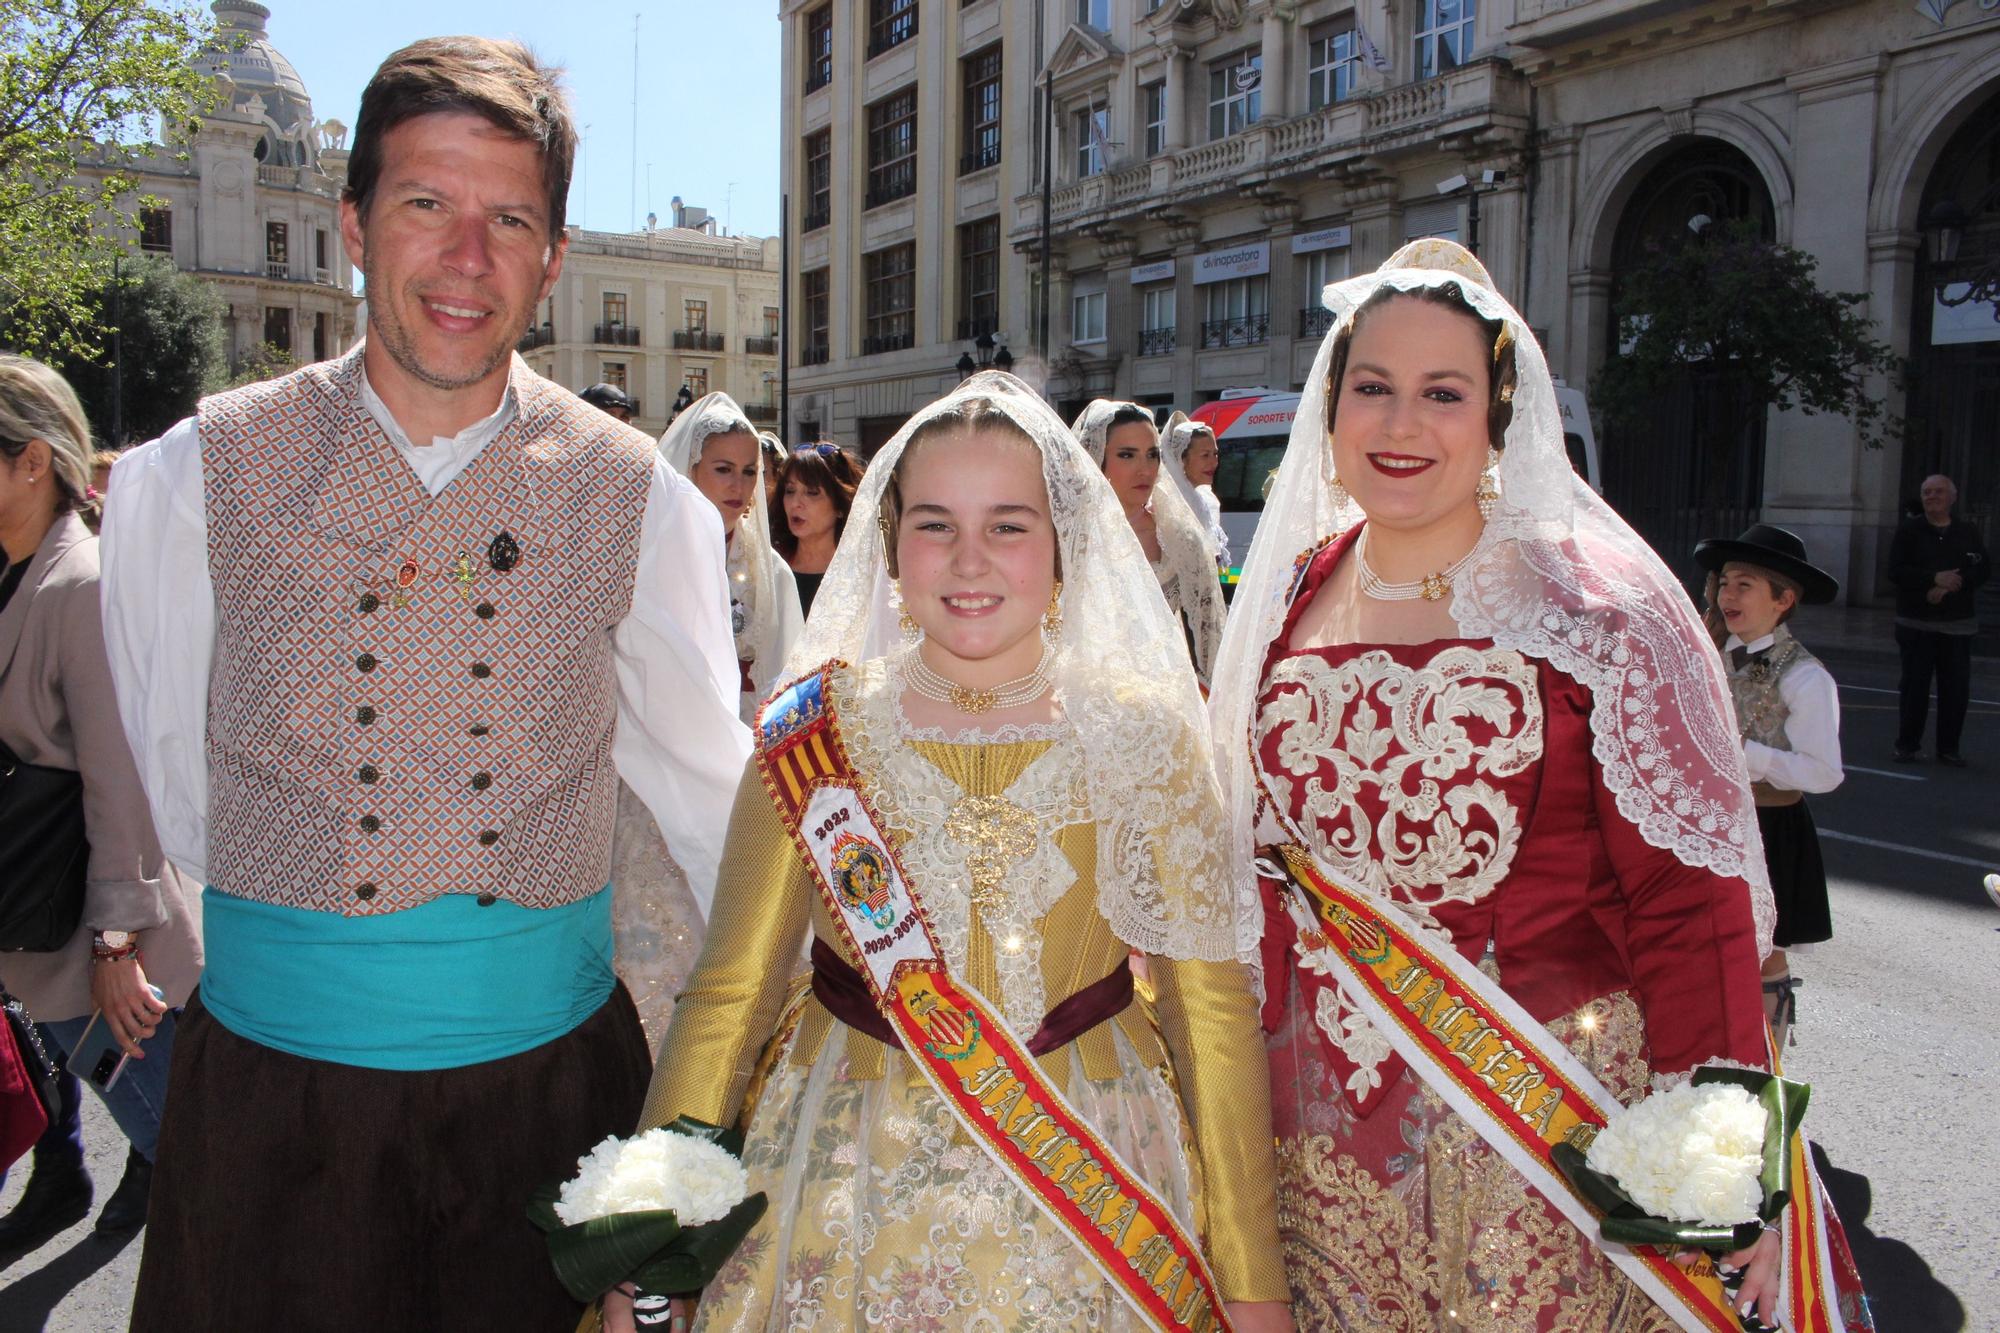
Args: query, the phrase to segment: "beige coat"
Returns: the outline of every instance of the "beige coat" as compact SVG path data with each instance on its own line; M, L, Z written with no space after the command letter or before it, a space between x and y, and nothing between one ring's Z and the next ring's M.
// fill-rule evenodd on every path
M64 514L49 529L0 619L0 737L27 763L80 771L90 853L83 921L65 947L51 953L0 953L0 978L40 1021L57 1021L89 1015L90 934L96 930L139 931L145 971L171 1005L182 1005L199 978L202 962L197 893L164 862L137 771L120 722L105 650L99 602L99 541L75 515Z

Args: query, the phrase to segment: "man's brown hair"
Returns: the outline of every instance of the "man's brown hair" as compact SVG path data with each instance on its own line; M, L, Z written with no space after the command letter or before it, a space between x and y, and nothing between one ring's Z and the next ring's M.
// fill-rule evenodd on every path
M536 145L541 155L551 242L561 235L566 221L566 202L578 140L559 67L542 65L528 48L518 43L463 35L423 39L397 51L383 62L364 89L344 195L365 221L381 171L381 140L389 131L418 116L444 112L468 112L480 116L505 133Z

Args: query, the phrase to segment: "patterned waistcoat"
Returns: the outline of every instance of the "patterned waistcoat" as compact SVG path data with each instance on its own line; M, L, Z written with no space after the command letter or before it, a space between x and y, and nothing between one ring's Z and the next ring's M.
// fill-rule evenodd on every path
M218 640L208 702L211 879L226 892L275 904L356 915L401 911L451 892L545 908L579 901L607 883L616 785L609 755L616 709L611 634L629 610L653 453L649 440L513 362L517 415L437 498L430 495L362 404L360 347L346 358L203 401L199 414Z
M1774 632L1772 644L1764 653L1729 672L1729 684L1741 738L1781 750L1792 750L1785 728L1790 712L1780 690L1783 675L1800 664L1817 660L1792 636L1788 628L1780 624Z

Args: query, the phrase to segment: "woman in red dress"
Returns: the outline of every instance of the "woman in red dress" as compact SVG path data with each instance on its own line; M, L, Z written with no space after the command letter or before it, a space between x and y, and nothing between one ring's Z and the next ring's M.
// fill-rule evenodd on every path
M1570 472L1543 353L1475 258L1451 242L1423 241L1329 294L1338 318L1320 352L1229 623L1212 695L1218 756L1241 855L1286 842L1308 851L1323 874L1363 890L1420 937L1453 949L1559 1040L1611 1095L1632 1102L1660 1078L1718 1061L1766 1067L1758 959L1770 946L1770 899L1723 682L1693 609L1651 551ZM1507 1155L1458 1115L1340 987L1341 963L1281 875L1263 879L1261 958L1279 1159L1281 1236L1300 1329L1663 1330L1683 1326L1603 1254L1595 1238L1534 1188ZM1746 1273L1737 1299L1776 1323L1780 1296L1779 1233L1729 1259ZM1856 1284L1846 1315L1849 1329L1868 1327Z

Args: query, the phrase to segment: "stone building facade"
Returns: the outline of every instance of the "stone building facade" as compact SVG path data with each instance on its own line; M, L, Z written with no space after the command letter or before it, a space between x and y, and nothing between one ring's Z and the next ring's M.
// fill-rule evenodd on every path
M1325 326L1319 286L1374 267L1407 238L1438 233L1471 242L1547 343L1556 372L1581 387L1616 349L1611 307L1621 266L1697 221L1742 218L1816 257L1823 287L1866 294L1865 311L1912 366L1909 387L1875 386L1910 422L1903 442L1869 451L1842 419L1777 413L1740 441L1694 438L1692 405L1678 404L1645 432L1601 435L1606 493L1672 559L1696 536L1757 517L1794 527L1859 600L1875 599L1887 533L1921 475L1940 469L1958 476L1966 510L1999 538L2000 468L1990 441L2000 413L2000 325L1981 301L1942 306L1990 284L2000 239L2000 17L1990 0L1195 0L789 0L784 6L784 176L793 204L793 418L867 445L958 376L952 365L981 329L999 328L1017 360L1065 408L1106 393L1189 409L1233 387L1299 388ZM1047 345L1039 338L1044 208L1039 95L1051 97Z
M234 49L199 56L200 66L223 88L223 103L172 151L162 148L130 170L139 177L138 194L158 201L142 208L134 243L139 253L160 255L219 289L226 303L225 343L232 367L266 343L305 363L341 355L358 337L353 272L339 233L338 205L346 174L345 125L315 119L309 94L293 66L271 43L266 26L271 11L254 0L216 0L212 6L221 35Z
M664 431L682 387L694 398L712 390L728 391L760 426L776 427L779 365L779 247L776 239L722 236L695 227L666 227L632 233L605 233L571 227L563 270L536 323L519 342L529 366L575 392L604 381L617 385L639 402L635 425L656 435Z

